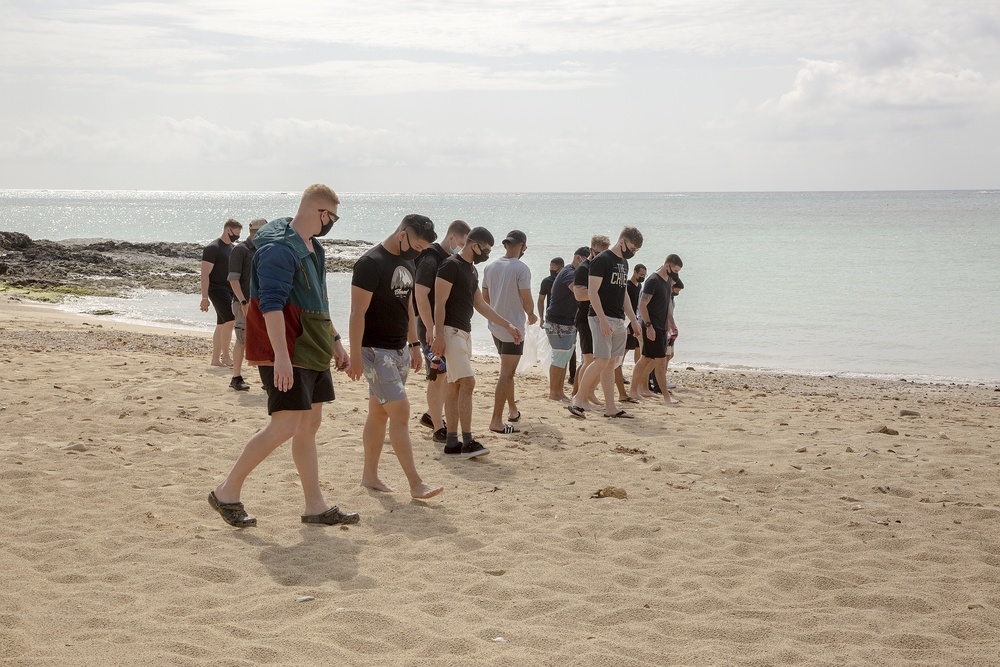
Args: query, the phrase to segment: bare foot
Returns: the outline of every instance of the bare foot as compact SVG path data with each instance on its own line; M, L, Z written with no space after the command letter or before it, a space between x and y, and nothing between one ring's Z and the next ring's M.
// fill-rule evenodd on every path
M232 367L234 363L232 359L223 359L221 365L223 366Z
M564 394L560 396L548 396L549 400L551 400L563 403L570 403L571 399Z
M631 399L635 401L639 401L643 398L641 395L629 393L628 395Z
M415 487L411 487L410 492L412 498L417 499L427 499L435 496L441 493L445 488L441 486L437 487L433 487L424 483L422 483Z
M211 366L218 367L223 367L227 365L218 360L212 360L210 363Z
M664 401L664 403L668 405L679 404L682 402L680 399L677 399L672 396L668 396Z
M394 493L395 489L381 481L380 479L376 479L370 482L363 480L360 485L365 488L386 493Z

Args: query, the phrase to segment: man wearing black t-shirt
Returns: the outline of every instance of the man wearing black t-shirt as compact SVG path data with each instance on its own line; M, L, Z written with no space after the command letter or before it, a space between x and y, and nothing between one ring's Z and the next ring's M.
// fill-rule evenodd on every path
M574 379L572 397L576 396L579 390L581 379L587 367L593 360L593 339L589 324L590 297L589 290L589 269L591 261L600 253L608 249L610 241L606 235L594 235L591 240L590 249L590 257L582 262L575 270L574 279L574 292L578 307L575 323L580 342L582 358L582 363L578 368ZM592 393L586 396L585 402L581 403L586 410L597 406L598 400Z
M433 334L434 288L438 269L441 263L463 247L471 230L468 224L461 220L455 220L449 226L445 236L440 243L433 243L416 259L416 275L414 291L414 301L418 315L417 332L425 357L427 368L427 411L420 418L421 425L433 430L433 440L443 444L446 440L446 431L443 419L443 411L447 384L446 375L446 358L431 354L431 345Z
M627 295L628 261L643 244L642 234L635 227L625 227L615 245L598 255L590 262L588 291L590 298L589 324L593 338L593 360L584 373L577 393L568 409L574 417L584 418L584 398L591 394L599 381L604 392L605 406L604 416L611 418L632 418L631 414L617 408L615 402L614 361L623 355L625 350L627 324L631 323L634 334L640 335L640 328Z
M420 371L422 361L412 303L415 268L413 261L436 237L432 221L424 215L406 215L394 233L364 254L354 265L351 293L350 339L350 365L346 373L354 381L364 375L369 384L368 415L363 433L364 461L361 485L377 491L394 492L393 488L378 479L378 464L384 441L388 421L390 442L408 480L412 498L425 499L439 494L444 488L425 484L416 470L408 429L409 405L405 385L409 370Z
M545 321L545 313L547 306L547 299L551 300L551 295L553 283L557 275L565 266L565 261L560 257L555 257L550 262L550 274L541 281L537 299L538 317L538 323L540 327L544 329Z
M646 385L651 370L655 374L656 380L662 391L665 403L672 404L680 402L671 396L666 387L665 373L669 340L669 310L673 285L671 273L675 265L671 265L669 256L667 261L647 280L639 300L639 308L642 324L642 357L635 368L629 394L634 399L654 397Z
M488 454L489 450L473 439L471 430L472 414L472 397L475 385L475 376L472 367L471 320L474 309L491 322L502 326L512 337L516 345L524 338L522 332L501 316L485 301L479 288L478 273L474 266L487 260L494 243L493 235L484 227L472 228L463 250L440 264L435 285L435 298L432 354L447 357L446 375L448 383L445 406L447 429L447 440L444 453L447 457L472 458ZM461 423L462 441L458 440L457 426Z
M229 350L235 321L232 305L233 293L228 281L229 269L229 261L233 243L239 240L242 229L241 223L234 219L230 219L225 223L222 235L204 248L201 265L201 297L200 310L207 313L210 304L215 308L217 321L213 336L213 350L210 363L214 366L233 366L233 361Z

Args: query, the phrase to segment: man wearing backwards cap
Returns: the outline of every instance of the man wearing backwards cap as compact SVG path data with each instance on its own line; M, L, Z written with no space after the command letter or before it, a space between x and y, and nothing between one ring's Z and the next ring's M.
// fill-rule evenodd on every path
M576 332L575 319L578 308L573 288L576 268L589 257L590 249L584 245L576 251L570 265L563 268L554 278L547 308L545 314L545 327L549 342L552 348L552 354L549 375L549 399L569 403L569 398L565 395L564 386L567 363L574 353Z
M537 322L532 298L530 269L520 260L527 248L526 236L522 231L512 230L502 242L505 248L505 255L484 268L482 288L483 298L501 316L519 330L523 331L526 317L529 324ZM521 418L514 399L514 375L524 347L523 340L516 343L509 332L498 324L490 322L489 328L501 359L501 365L495 393L493 414L489 427L491 431L503 434L518 433L519 429L503 420L504 403L509 403L508 422L517 422Z

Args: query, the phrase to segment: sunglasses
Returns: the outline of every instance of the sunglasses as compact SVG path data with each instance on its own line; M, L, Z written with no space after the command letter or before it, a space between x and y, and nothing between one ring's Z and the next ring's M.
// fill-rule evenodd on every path
M340 219L338 215L327 209L317 209L321 213L326 212L333 223L335 223Z

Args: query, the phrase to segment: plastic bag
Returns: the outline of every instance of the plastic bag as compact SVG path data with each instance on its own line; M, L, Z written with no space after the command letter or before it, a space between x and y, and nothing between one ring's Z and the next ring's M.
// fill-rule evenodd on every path
M524 337L524 349L516 370L519 374L538 363L546 372L551 362L551 348L545 331L538 324L526 326Z

